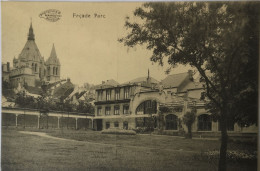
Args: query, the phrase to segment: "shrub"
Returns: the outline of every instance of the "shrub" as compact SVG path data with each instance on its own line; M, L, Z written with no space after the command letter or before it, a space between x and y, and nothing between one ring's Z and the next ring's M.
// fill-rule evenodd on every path
M153 131L154 130L148 127L138 127L135 129L133 129L136 133L143 134L149 133Z
M136 132L132 130L127 130L121 129L111 128L109 129L104 130L100 133L105 134L112 134L127 135L136 135Z
M255 161L257 158L257 153L256 151L252 152L246 151L242 151L228 150L227 153L227 160L232 162L236 162L251 161ZM205 159L210 160L219 159L220 153L218 150L213 150L215 151L209 151L201 153L201 156L200 156L204 161Z

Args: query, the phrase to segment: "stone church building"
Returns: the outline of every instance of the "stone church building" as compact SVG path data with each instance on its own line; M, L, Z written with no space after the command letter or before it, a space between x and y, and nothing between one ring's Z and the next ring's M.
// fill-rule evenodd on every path
M5 64L2 64L3 68L2 72L4 76L3 81L9 82L12 87L17 87L20 83L21 87L25 85L35 87L41 85L41 81L50 82L55 82L60 80L60 69L61 67L60 62L57 56L55 48L53 43L51 52L49 58L45 61L38 48L36 44L35 37L33 30L32 23L31 23L28 34L27 41L24 47L18 57L13 59L13 68L11 68L9 63Z

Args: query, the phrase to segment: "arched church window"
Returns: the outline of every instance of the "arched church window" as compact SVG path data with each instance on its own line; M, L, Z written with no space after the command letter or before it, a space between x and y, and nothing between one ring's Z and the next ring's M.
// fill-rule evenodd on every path
M55 75L55 67L53 67L53 75Z
M210 115L206 114L201 114L203 115L198 116L198 130L201 131L211 131L212 125L212 121Z
M37 62L35 65L35 72L37 72Z
M166 116L166 130L177 130L178 124L178 117L177 116L173 114L170 114Z
M56 67L56 75L58 75L58 67Z

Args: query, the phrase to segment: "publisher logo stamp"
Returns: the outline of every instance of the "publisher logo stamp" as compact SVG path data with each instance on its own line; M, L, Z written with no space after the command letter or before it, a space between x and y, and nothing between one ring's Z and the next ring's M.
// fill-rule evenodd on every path
M62 15L61 16L61 11L54 9L48 9L50 10L46 10L39 14L39 17L42 18L46 19L46 20L51 22L55 22L59 20L60 20L60 19Z

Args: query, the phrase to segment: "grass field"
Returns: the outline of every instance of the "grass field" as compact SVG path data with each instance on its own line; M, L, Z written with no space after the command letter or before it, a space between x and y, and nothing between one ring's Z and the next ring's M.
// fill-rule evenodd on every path
M102 134L99 132L79 130L80 131L70 130L47 130L28 129L22 130L11 128L6 128L2 127L2 170L200 170L217 170L217 160L207 160L199 158L200 152L219 149L220 142L215 140L184 139L179 137L146 135L114 135ZM256 162L247 163L243 162L228 162L228 170L256 170ZM230 143L228 148L231 150L244 150L255 151L257 146L250 144L244 144ZM38 136L36 131L40 132Z

